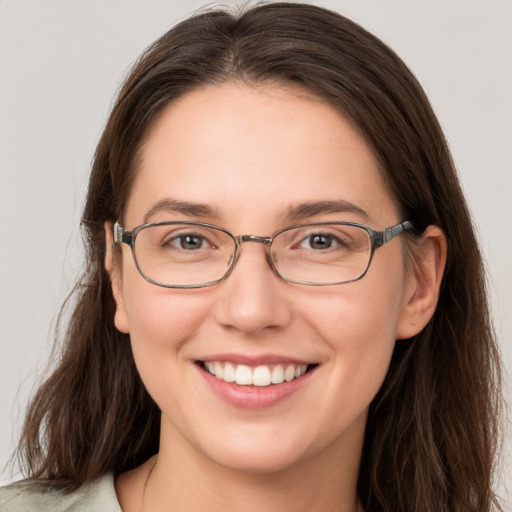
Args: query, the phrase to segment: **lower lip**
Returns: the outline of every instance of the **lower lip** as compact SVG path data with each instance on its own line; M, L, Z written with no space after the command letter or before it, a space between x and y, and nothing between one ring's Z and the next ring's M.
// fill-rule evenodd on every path
M229 404L239 408L257 409L268 408L282 401L302 388L311 378L317 367L313 368L302 376L291 381L262 387L254 386L242 386L235 383L228 383L215 377L197 365L198 370L206 382L214 392L219 397Z

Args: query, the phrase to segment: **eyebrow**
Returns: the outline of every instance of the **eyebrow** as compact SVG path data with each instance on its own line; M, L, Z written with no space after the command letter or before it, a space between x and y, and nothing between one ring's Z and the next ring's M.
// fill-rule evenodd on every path
M338 213L352 213L361 217L366 220L370 220L370 215L360 207L347 201L341 200L327 200L321 201L304 202L293 206L282 216L284 222L294 222L323 214ZM148 223L155 214L162 213L179 213L191 217L205 217L211 219L219 219L220 215L217 209L203 203L176 200L171 198L164 198L152 206L144 215L143 222Z
M352 213L357 215L366 220L370 220L370 215L360 207L347 201L341 200L328 200L326 201L318 201L301 203L292 207L284 216L284 221L295 221L306 218L312 217L323 214L338 213Z
M187 216L194 217L218 218L219 216L217 210L208 205L201 203L197 203L185 201L180 201L169 198L166 198L159 201L150 208L145 214L143 220L144 223L148 223L152 217L158 213L164 212L169 213L180 213Z

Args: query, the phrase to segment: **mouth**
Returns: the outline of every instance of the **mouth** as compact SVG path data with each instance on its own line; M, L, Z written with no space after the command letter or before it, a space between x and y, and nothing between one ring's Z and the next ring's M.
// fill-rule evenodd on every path
M316 368L319 364L296 364L292 363L251 366L243 364L237 364L226 361L197 361L198 366L202 369L218 379L228 383L233 383L239 386L265 387L274 386L299 379Z

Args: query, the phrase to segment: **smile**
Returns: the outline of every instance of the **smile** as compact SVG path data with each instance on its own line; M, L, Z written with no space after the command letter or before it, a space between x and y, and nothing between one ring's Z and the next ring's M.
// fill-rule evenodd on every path
M220 361L204 361L200 363L202 368L218 379L228 383L235 383L241 386L252 386L263 387L280 384L300 378L314 365L300 364L291 364L260 365L253 367L246 365Z
M307 361L269 354L251 357L238 354L223 355L219 354L206 359L197 359L195 364L208 387L212 391L225 402L240 409L257 409L268 408L276 405L283 400L297 393L309 383L318 372L319 362L309 363Z

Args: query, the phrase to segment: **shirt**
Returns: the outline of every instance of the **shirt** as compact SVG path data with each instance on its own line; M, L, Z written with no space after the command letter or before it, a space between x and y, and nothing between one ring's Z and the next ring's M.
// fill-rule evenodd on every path
M113 474L108 474L98 479L83 485L74 492L66 492L57 488L34 481L23 481L0 488L0 512L123 512L117 499L114 484Z

